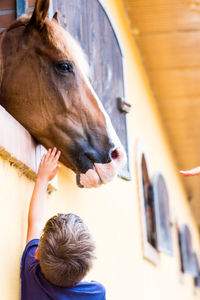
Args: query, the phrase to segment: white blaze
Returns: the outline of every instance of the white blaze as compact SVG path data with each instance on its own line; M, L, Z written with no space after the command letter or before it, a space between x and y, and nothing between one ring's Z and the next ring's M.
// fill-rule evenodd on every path
M87 84L94 97L95 98L100 109L105 118L106 122L106 126L107 134L110 140L110 142L114 144L114 149L112 150L116 150L118 155L116 159L111 159L113 160L109 163L103 164L98 163L94 163L94 168L93 170L89 170L84 174L80 174L80 184L87 188L96 187L97 187L102 183L106 183L112 180L117 176L119 171L126 163L127 159L125 151L115 131L111 122L110 118L104 108L96 93L84 73L82 73Z
M105 118L106 124L106 129L108 137L110 140L110 142L114 144L113 150L117 150L117 157L113 159L110 163L104 164L94 163L94 169L90 169L84 174L80 174L80 182L85 188L98 187L102 183L106 183L110 181L115 177L116 177L119 171L125 164L127 160L125 151L114 129L110 119L102 104L92 86L89 81L88 77L89 73L89 68L86 57L83 51L80 46L68 33L68 39L70 39L70 43L73 49L72 49L71 53L73 53L78 66L88 87L89 88L101 111Z

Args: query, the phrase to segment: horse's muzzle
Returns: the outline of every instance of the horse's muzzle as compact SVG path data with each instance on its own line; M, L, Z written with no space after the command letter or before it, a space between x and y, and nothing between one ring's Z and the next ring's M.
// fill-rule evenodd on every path
M80 173L77 177L77 183L79 187L83 187L87 188L98 187L102 184L108 183L116 177L121 169L125 166L127 159L125 152L123 148L118 148L111 150L109 156L110 158L110 162L104 163L95 162L93 165L93 168L89 169L84 173Z

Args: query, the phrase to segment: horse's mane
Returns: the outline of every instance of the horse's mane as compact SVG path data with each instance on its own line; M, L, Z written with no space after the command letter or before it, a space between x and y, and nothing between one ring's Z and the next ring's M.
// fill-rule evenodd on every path
M22 15L22 16L14 21L6 30L7 31L9 31L13 29L17 28L21 26L25 26L29 23L30 19L31 18L25 15Z

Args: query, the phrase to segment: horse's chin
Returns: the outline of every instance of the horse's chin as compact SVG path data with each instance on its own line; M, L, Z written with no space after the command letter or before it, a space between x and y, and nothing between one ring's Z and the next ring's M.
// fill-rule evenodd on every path
M79 187L84 188L96 188L100 186L103 182L102 183L101 179L95 170L96 169L89 169L86 173L82 173L79 175L77 175L77 183Z
M104 184L112 180L113 180L116 175L116 173L109 176L109 178L106 176L101 176L98 171L98 169L103 169L102 166L97 166L93 169L89 169L85 174L80 174L79 177L78 183L79 187L90 188L96 188L103 184ZM102 173L104 173L103 171Z
M126 157L122 162L121 160L119 165L119 161L112 161L109 163L104 164L98 163L94 163L94 167L93 169L89 169L85 174L81 173L81 174L77 176L77 182L79 186L79 187L92 188L96 188L103 184L105 184L111 181L117 176L120 169L124 166L126 162Z

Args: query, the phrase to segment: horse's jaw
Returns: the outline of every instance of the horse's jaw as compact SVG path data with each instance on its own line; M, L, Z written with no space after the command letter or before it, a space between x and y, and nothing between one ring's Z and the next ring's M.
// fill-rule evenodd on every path
M127 159L125 152L122 148L116 150L118 154L110 163L103 164L99 163L94 163L94 167L93 169L89 169L85 174L80 174L77 178L77 182L79 186L79 187L92 188L96 188L103 184L105 184L113 180L118 174L119 170L120 170L125 166Z

